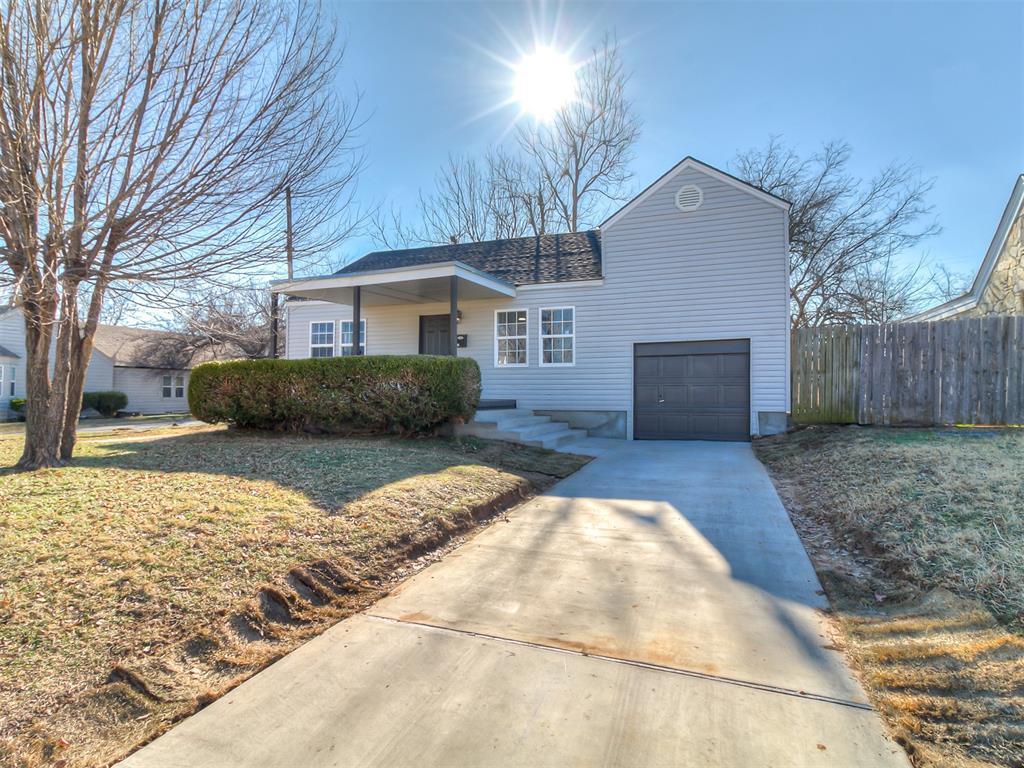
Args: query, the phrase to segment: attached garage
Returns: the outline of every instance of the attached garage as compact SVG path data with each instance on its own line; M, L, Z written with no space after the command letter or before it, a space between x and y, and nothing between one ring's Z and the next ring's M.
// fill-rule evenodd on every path
M748 339L733 340L636 344L634 348L634 438L639 439L750 440L750 343Z

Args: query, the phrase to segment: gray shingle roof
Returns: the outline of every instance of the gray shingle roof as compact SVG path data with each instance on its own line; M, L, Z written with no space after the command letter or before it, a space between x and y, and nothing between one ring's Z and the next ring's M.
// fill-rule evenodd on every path
M3 357L15 359L19 359L19 355L10 350L2 345L0 345L0 357Z
M602 276L600 238L597 229L584 232L557 234L389 251L372 252L335 273L339 275L378 270L458 261L516 285L597 279Z
M205 346L197 348L194 339L180 333L124 326L99 325L94 336L94 348L112 360L115 366L176 370L190 369L202 362L246 357L244 353L232 345L223 344L212 347Z

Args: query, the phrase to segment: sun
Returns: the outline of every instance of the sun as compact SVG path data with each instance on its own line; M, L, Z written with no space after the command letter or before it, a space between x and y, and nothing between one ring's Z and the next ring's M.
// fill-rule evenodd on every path
M514 69L514 98L523 111L542 121L551 120L561 108L576 98L577 86L576 69L567 55L548 47L538 47L534 52L524 55Z

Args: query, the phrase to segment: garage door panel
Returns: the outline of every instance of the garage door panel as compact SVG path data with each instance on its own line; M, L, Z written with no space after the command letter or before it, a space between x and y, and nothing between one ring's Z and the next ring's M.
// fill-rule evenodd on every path
M716 378L719 374L719 356L715 355L695 355L690 356L691 364L691 376L698 378Z
M660 360L661 364L660 376L672 378L681 378L687 376L687 362L686 358L680 357L661 357L656 359Z
M637 385L635 401L638 406L647 405L656 405L659 399L658 386L654 385Z
M635 345L634 436L639 439L702 439L749 440L749 340L726 340L725 341L642 344Z
M727 415L723 414L719 418L718 431L728 435L732 435L737 439L747 439L749 436L749 422L747 414L737 415Z
M749 386L743 385L723 385L720 390L721 392L721 404L724 406L742 408L745 413L748 406L749 392Z
M721 355L721 374L726 377L747 377L749 373L749 355Z
M660 358L656 357L644 357L636 359L636 376L638 380L647 377L658 377L660 370Z
M691 388L692 394L691 405L697 407L718 406L721 402L721 389L719 385L711 384L702 384L700 385L695 385Z
M667 408L679 405L684 406L688 404L689 394L689 387L683 385L667 384L662 387L662 395L663 405Z

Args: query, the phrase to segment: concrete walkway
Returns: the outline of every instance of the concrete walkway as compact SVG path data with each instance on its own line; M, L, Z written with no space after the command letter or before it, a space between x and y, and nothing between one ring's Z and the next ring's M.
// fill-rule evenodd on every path
M527 503L360 615L348 619L269 668L128 759L124 766L514 766L908 766L902 750L889 739L830 639L820 609L826 606L813 570L765 472L745 443L600 443L603 455L545 495Z

